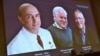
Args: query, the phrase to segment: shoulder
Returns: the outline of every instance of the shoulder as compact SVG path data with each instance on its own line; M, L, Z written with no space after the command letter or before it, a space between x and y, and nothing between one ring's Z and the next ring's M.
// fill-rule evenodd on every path
M96 30L88 26L86 26L86 31L94 32Z
M72 29L68 26L67 29L70 30Z
M77 39L80 35L80 32L78 28L76 27L72 29L72 31L73 37L77 37Z
M17 34L10 42L8 45L9 46L16 44L20 44L18 43L23 41L20 40L22 40L24 36L22 32L22 28Z
M47 31L48 33L48 30L44 28L40 28L39 31Z
M75 27L71 30L74 32L79 32L79 31L78 27Z
M47 29L49 30L53 30L54 28L54 26L52 25Z
M96 35L97 34L96 29L94 29L88 26L87 28L86 26L86 32L87 34L91 34L94 35L95 34Z
M46 34L48 33L49 35L50 33L47 29L41 28L40 28L39 31L39 33Z
M86 34L89 36L94 37L92 36L96 37L97 36L97 32L96 29L94 29L90 27L86 27Z
M24 32L23 34L23 29L21 29L14 38L18 38L17 39L20 37L23 37L24 35L23 36Z
M52 38L51 34L47 29L41 28L39 30L39 35L42 37L49 37L49 39Z
M66 31L71 32L72 32L72 29L69 27L67 27Z

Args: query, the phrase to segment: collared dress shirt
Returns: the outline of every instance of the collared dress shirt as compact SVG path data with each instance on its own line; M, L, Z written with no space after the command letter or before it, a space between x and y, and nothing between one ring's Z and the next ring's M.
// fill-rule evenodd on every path
M82 32L81 35L82 41L84 46L85 44L86 40L85 42L86 39L85 38L85 33Z
M51 35L49 31L45 29L41 28L40 27L38 35L40 36L43 43L43 47L45 48L42 48L38 43L37 39L37 35L29 32L30 31L28 31L23 27L20 31L14 38L7 46L7 55L11 55L23 53L32 52L46 50L52 49L56 49L56 47L54 43Z

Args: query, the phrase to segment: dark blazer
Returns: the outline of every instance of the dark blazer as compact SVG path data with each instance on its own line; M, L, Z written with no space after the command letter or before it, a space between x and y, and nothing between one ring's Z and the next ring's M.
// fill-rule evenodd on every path
M93 47L99 44L99 41L98 36L95 30L92 29L88 27L86 27L85 38L86 42L85 46L92 46ZM75 48L78 48L84 46L82 42L82 40L80 32L78 28L75 28L73 31L73 43Z

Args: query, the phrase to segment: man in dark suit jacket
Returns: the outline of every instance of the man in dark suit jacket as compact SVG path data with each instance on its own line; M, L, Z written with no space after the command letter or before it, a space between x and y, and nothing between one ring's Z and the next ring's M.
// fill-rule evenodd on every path
M80 10L76 9L78 10L75 10L74 14L75 18L75 22L77 27L73 30L73 43L75 48L80 48L84 46L89 46L96 47L99 43L98 37L96 31L93 29L92 29L85 25L85 18L83 14Z

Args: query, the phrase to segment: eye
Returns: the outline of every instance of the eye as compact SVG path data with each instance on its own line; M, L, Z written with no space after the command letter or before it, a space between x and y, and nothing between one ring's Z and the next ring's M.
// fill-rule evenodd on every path
M36 17L40 17L40 14L36 14Z
M26 17L24 18L28 19L32 18L32 15L26 15Z
M31 18L32 16L33 15L29 15L25 18Z
M74 19L83 19L81 17L77 17Z
M60 18L63 18L61 15Z
M60 16L61 19L68 19L66 17Z

